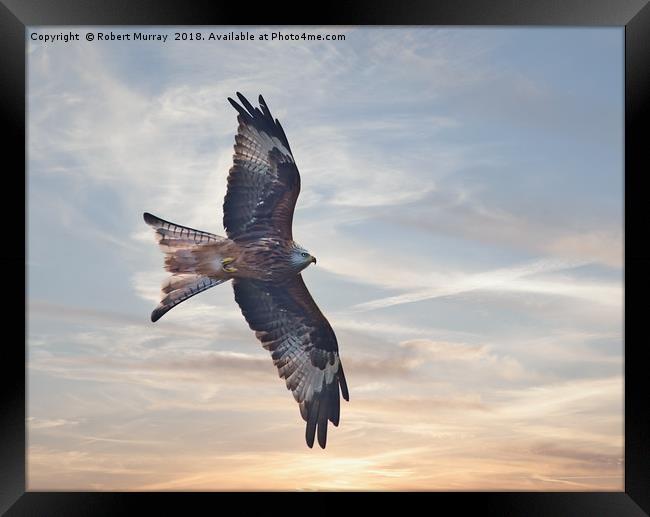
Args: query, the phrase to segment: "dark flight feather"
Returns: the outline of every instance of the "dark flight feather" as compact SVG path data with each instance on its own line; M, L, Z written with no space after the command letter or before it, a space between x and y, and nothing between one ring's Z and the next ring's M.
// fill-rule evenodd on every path
M280 377L285 379L287 388L291 390L299 405L302 418L306 421L306 442L312 448L316 436L322 449L326 446L328 420L337 427L340 416L340 395L349 400L348 389L339 356L336 337L329 323L317 306L306 287L300 274L282 283L270 283L257 280L235 279L233 283L236 301L239 305L245 318L265 349L269 350Z
M227 192L224 201L223 209L224 217L223 221L228 237L237 241L258 239L262 237L277 237L287 240L292 240L292 222L295 206L300 190L300 176L292 155L284 132L279 124L274 122L266 103L262 103L262 110L253 107L244 96L238 93L238 97L242 103L243 107L231 98L228 99L238 112L239 127L235 140L233 164L229 172Z

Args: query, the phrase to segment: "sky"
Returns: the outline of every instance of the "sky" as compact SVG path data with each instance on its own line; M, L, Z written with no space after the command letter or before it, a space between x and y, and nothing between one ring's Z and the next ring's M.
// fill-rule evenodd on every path
M193 33L344 34L344 41L173 41L175 28L143 28L142 33L169 35L168 41L87 41L84 35L99 28L28 28L28 287L28 490L462 490L623 491L623 28L190 28ZM294 218L294 238L319 259L302 277L336 332L351 399L342 403L340 427L330 427L326 450L307 448L299 408L238 309L230 284L219 285L181 304L154 325L149 319L167 274L152 231L142 220L144 210L185 226L223 235L222 204L233 153L236 113L226 99L239 91L253 101L261 93L285 130L303 180ZM80 33L80 41L31 41L30 34L53 34ZM138 27L101 27L101 33L134 34Z

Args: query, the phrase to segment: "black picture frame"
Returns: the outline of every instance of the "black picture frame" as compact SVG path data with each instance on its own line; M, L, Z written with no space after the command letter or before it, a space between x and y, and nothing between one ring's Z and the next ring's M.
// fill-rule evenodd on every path
M383 506L388 498L403 504L406 497L418 498L422 508L434 512L442 505L454 505L456 514L471 510L486 515L563 515L633 516L650 514L650 452L649 383L643 351L646 341L641 339L646 311L645 297L650 285L650 252L645 251L644 241L650 227L650 215L645 202L650 170L645 132L650 108L650 7L647 0L566 0L559 2L524 0L481 0L438 3L423 0L399 2L387 0L358 2L352 4L302 4L281 9L278 3L265 3L253 8L237 3L195 2L162 0L61 0L42 2L35 0L0 0L0 102L4 132L4 179L6 183L4 230L12 232L0 256L0 263L12 290L26 292L26 210L11 204L26 200L25 118L26 26L43 25L418 25L618 26L625 28L625 410L625 492L484 492L373 494ZM340 504L353 505L362 494L269 493L261 494L200 493L26 492L25 378L26 350L6 330L2 345L2 424L0 428L0 512L9 515L120 515L130 513L136 507L166 514L192 514L190 506L212 508L211 513L245 501L247 506L257 504L289 511L289 505L297 505L299 512L337 512ZM5 296L5 321L26 332L26 309ZM333 505L326 498L348 498Z

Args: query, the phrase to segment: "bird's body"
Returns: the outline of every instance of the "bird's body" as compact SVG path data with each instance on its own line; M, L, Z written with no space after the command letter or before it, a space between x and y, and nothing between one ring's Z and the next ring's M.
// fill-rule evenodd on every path
M220 238L201 241L199 236L199 242L195 241L189 246L184 242L174 245L171 240L160 239L160 245L169 247L165 261L166 269L173 274L191 273L207 277L213 280L227 280L237 278L243 278L273 282L281 282L296 274L309 265L309 262L295 264L292 259L296 244L291 241L285 241L275 238L261 238L240 243L227 238ZM168 222L146 213L147 223L163 231ZM186 235L191 229L179 226ZM184 253L178 252L178 247L184 248Z
M229 99L239 113L233 165L228 175L228 188L223 205L225 237L175 224L147 213L143 214L145 222L155 229L158 242L165 255L165 268L172 274L162 286L162 300L150 316L154 322L180 303L209 288L233 279L235 299L249 325L263 345L269 351L279 373L299 404L301 415L307 423L305 440L311 448L317 431L319 445L325 447L328 421L338 426L340 409L339 394L349 400L347 385L338 353L338 344L332 328L312 298L303 281L301 271L317 260L294 241L292 233L293 212L300 189L300 177L284 132L278 121L273 119L263 98L259 98L261 110L252 106L242 95L237 93L244 107Z

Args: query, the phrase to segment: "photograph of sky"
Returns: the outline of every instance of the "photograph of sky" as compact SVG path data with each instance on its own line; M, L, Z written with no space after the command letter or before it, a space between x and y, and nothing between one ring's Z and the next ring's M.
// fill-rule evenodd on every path
M623 490L623 28L191 28L193 33L342 34L343 41L173 41L175 28L102 27L100 32L165 34L168 41L86 41L85 34L99 28L29 28L27 32L28 76L27 486L29 490L521 490L566 491ZM286 132L303 181L293 225L295 239L319 259L302 277L336 332L351 398L342 405L340 427L329 429L327 449L307 448L299 410L272 362L243 319L229 284L215 287L177 306L156 324L149 320L166 273L151 229L142 222L143 212L223 236L222 206L233 150L237 114L226 100L238 90L252 100L261 93ZM29 37L70 31L81 34L80 41L47 42Z

